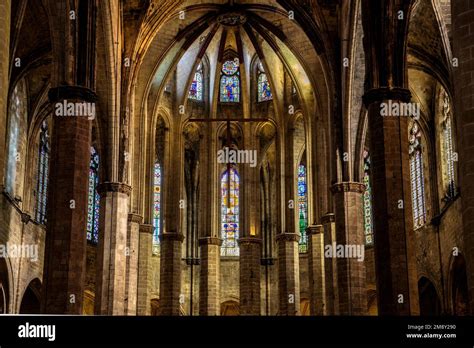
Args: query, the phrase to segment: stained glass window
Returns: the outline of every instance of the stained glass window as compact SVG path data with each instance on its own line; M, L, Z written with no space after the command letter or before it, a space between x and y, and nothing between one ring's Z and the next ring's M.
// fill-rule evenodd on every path
M373 226L372 203L372 191L370 174L371 164L370 155L368 151L364 149L363 156L363 167L364 171L363 176L363 182L365 185L365 190L363 196L363 208L364 226L365 244L369 246L369 245L373 245Z
M194 100L201 101L203 100L203 78L202 63L200 63L195 72L193 81L192 82L190 87L188 96L189 98Z
M308 240L306 232L306 228L308 227L308 222L307 189L307 182L306 169L305 165L300 164L298 167L298 176L297 180L298 192L298 210L299 232L300 233L299 250L301 252L307 252Z
M424 186L423 163L423 156L421 142L421 130L419 126L416 122L413 122L410 129L409 140L409 148L410 168L411 184L412 198L413 212L414 228L417 228L423 225L426 221L425 193Z
M239 254L238 242L239 234L239 188L240 182L239 175L236 169L232 167L225 171L221 179L221 237L223 241L221 249L221 256L238 256Z
M17 173L21 165L21 161L18 161L21 151L23 133L21 131L25 121L26 115L26 105L25 84L22 79L20 82L16 84L15 88L11 94L9 108L9 116L8 137L7 170L5 174L5 189L13 196L15 196L15 192L17 181Z
M258 99L257 97L258 102L267 101L272 99L272 95L268 79L263 67L263 63L259 62L257 70L257 76L258 92Z
M37 181L36 204L36 221L44 225L46 221L46 209L47 193L48 177L49 155L50 151L49 144L48 125L46 121L43 121L40 132L40 141L39 145Z
M240 83L238 63L235 61L228 60L223 64L220 82L220 102L240 102Z
M153 184L154 188L153 205L153 224L154 228L153 239L153 251L154 253L158 252L159 240L160 231L161 205L161 194L162 172L161 167L159 163L155 163L154 168L154 179Z
M450 102L448 94L444 91L443 114L442 126L443 130L443 141L444 149L443 147L444 167L444 175L446 184L446 193L447 199L452 199L456 193L455 180L454 157L452 127L451 117Z
M99 228L99 216L100 198L96 188L98 184L99 180L99 157L94 147L91 147L91 154L89 176L88 206L87 229L87 240L95 244L98 242Z

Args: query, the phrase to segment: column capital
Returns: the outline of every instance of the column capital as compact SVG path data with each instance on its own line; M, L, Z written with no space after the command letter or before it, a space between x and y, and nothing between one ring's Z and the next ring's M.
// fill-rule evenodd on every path
M333 213L328 213L321 217L321 222L322 224L326 224L330 223L335 222L335 214Z
M314 235L324 233L324 229L323 225L311 225L306 228L306 233L309 237L309 235Z
M165 233L161 233L159 236L160 241L177 241L182 242L184 239L184 235L177 232L163 232Z
M331 186L331 189L332 193L349 192L363 193L365 190L365 184L357 182L340 182Z
M143 220L143 217L141 215L134 213L129 213L128 216L128 221L131 222L141 224Z
M276 236L276 240L278 241L291 242L298 242L300 238L300 234L299 233L283 232Z
M123 193L127 195L128 197L130 194L132 189L130 185L124 183L116 182L104 182L97 185L97 191L101 197L106 193L109 192L114 192Z
M154 230L154 226L150 224L140 224L139 227L139 231L140 233L144 233L153 234Z
M243 237L238 239L238 244L241 245L259 244L263 243L262 242L262 239L257 237Z
M95 92L88 88L87 87L70 85L64 85L62 86L54 87L49 90L48 95L49 101L52 103L67 99L74 100L81 100L89 102L96 102L98 98Z
M222 239L215 237L203 237L198 240L199 245L214 245L221 246L222 244Z
M374 103L379 102L379 103L385 100L396 100L404 102L409 102L411 99L411 93L409 89L394 87L379 87L366 91L364 95L363 94L363 99L364 105L368 108L370 104Z

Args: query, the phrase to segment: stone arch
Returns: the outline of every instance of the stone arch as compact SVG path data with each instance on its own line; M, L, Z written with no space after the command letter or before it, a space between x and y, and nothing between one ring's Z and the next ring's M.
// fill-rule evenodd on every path
M440 299L437 293L437 291L434 285L428 278L423 276L419 279L418 283L418 287L420 308L420 315L437 315L441 314L441 304Z
M9 269L5 258L0 258L0 314L5 314L10 312L9 307L10 309L10 278Z
M377 293L378 292L374 289L369 289L367 292L367 314L371 316L375 316L378 315Z
M20 314L39 314L40 312L41 288L42 287L41 282L38 278L34 278L28 285L23 294L19 311Z
M463 255L460 254L456 256L452 256L450 270L448 280L448 300L451 311L453 315L461 316L468 315L469 311L469 305L467 281L466 265L466 261Z
M240 313L240 305L238 301L234 300L227 300L221 303L221 316L238 316Z
M303 316L309 316L311 315L310 310L310 299L306 297L302 297L300 300L300 315Z

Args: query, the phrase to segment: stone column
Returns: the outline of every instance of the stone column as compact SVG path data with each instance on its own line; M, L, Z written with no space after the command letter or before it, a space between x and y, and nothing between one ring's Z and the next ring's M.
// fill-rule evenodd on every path
M261 291L260 287L261 281L261 246L262 242L261 238L249 236L250 237L244 237L239 239L240 255L240 311L241 315L260 315L261 307Z
M86 117L78 115L74 116L58 116L54 115L53 122L52 144L50 166L50 176L48 188L48 218L45 248L44 279L44 291L42 299L42 309L43 313L68 314L82 314L83 298L85 278L86 250L86 226L88 199L88 181L90 161L90 151L91 121ZM76 86L62 86L49 90L49 98L52 103L61 103L65 100L70 103L94 102L97 98L92 91L84 87Z
M126 301L125 310L125 315L137 315L137 300L138 278L138 272L139 264L138 266L139 246L139 236L140 224L143 220L142 216L131 213L128 216L127 243L126 254L127 258L126 265L126 282L125 297Z
M454 112L457 125L457 130L459 149L459 168L460 190L462 198L463 236L464 247L463 254L466 260L467 281L470 313L474 315L474 214L472 214L474 207L474 160L472 154L474 150L474 67L472 63L474 59L474 42L473 38L474 18L474 5L472 1L464 0L451 1L453 26L453 57L458 58L458 67L454 67L455 105Z
M10 38L11 10L11 0L2 0L0 3L0 139L6 139L6 132L8 109L7 111L8 101L9 82ZM5 151L6 153L5 143L2 143L0 147L0 185L3 185L4 174L5 170Z
M131 191L131 187L123 183L104 182L98 185L97 190L100 196L100 230L102 234L99 239L97 254L97 278L95 300L95 313L101 315L125 315L126 272L127 254L128 204Z
M296 233L281 233L277 237L278 249L279 285L280 315L289 315L291 316L300 314L300 290L299 267L299 247L298 243L300 235Z
M361 183L349 182L342 182L333 185L332 190L334 194L336 225L336 244L331 244L332 257L336 258L337 266L339 309L340 315L365 315L367 312L367 300L365 264L363 260L365 256L364 232L363 227L362 195L365 189L365 185ZM343 255L338 255L339 249L343 249Z
M152 276L152 268L151 263L154 226L150 224L139 224L139 238L138 261L137 302L137 315L151 315L151 300L150 296Z
M370 144L372 164L372 175L374 224L375 254L379 308L379 314L419 315L419 305L415 248L415 238L413 226L408 146L408 117L383 117L380 113L382 103L401 103L410 101L410 91L403 89L395 89L382 88L370 90L364 97L368 112L371 140Z
M368 112L368 123L370 138L371 171L372 175L375 254L379 315L419 315L419 305L415 249L415 238L413 226L408 146L408 115L385 117L381 115L382 106L411 102L411 94L408 88L407 59L406 55L410 14L415 0L389 0L380 2L379 6L373 6L372 0L361 0L365 52L372 52L366 56L367 73L366 90L363 100Z
M199 301L199 314L203 316L211 316L220 314L220 248L222 244L222 240L214 237L204 237L199 239L201 261L200 272L200 283L199 290L200 294Z
M326 296L325 300L326 306L326 314L331 315L339 315L339 296L338 292L337 269L337 259L333 258L324 258L324 266L325 284ZM327 245L331 245L336 242L336 238L335 215L332 213L328 213L321 218L321 222L324 230L324 247Z
M308 254L309 276L310 299L311 299L310 307L312 315L323 315L327 314L327 309L325 304L326 300L325 268L324 251L324 229L323 225L312 225L308 227L306 232L308 236Z
M160 234L160 289L160 315L164 315L168 316L173 315L177 316L180 315L181 276L182 252L182 243L184 239L184 235L173 232L165 232Z

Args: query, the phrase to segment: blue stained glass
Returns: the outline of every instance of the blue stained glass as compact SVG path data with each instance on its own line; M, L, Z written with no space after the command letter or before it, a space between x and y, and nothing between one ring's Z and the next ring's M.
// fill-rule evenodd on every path
M235 61L230 60L223 63L222 72L227 75L233 75L238 72L238 63Z
M306 252L308 245L308 240L306 232L306 228L308 227L308 222L307 189L307 184L306 169L305 165L298 165L298 179L297 183L298 191L298 205L299 227L300 238L299 245L299 252Z
M240 102L240 81L238 68L238 64L234 61L227 61L223 64L222 71L222 75L220 81L220 102Z
M189 91L188 98L193 100L202 101L203 99L203 77L202 66L200 63L195 73L194 78L191 84Z
M261 61L258 65L258 89L258 102L267 101L272 99L272 95L269 83L267 76L264 71Z
M369 152L365 149L363 154L364 164L364 173L363 182L365 185L365 190L363 196L363 206L364 226L365 244L369 246L369 245L373 245L373 226L372 203L372 190L370 176L370 164L371 164Z
M160 230L161 206L161 192L162 172L161 167L159 163L155 163L154 168L154 179L153 184L154 190L153 221L154 230L153 237L153 251L156 253L158 250Z
M99 163L99 157L95 149L91 146L91 154L89 174L88 204L87 229L87 240L95 244L99 243L98 242L99 230L99 220L100 198L99 194L97 192L98 179Z
M47 193L48 177L49 155L50 151L49 147L49 143L48 126L45 120L41 126L40 137L38 167L37 193L36 202L36 221L42 224L46 223L46 211Z
M238 172L235 168L230 168L223 173L221 180L221 237L223 241L221 248L221 256L239 256L238 237L239 239L239 190L240 180Z

